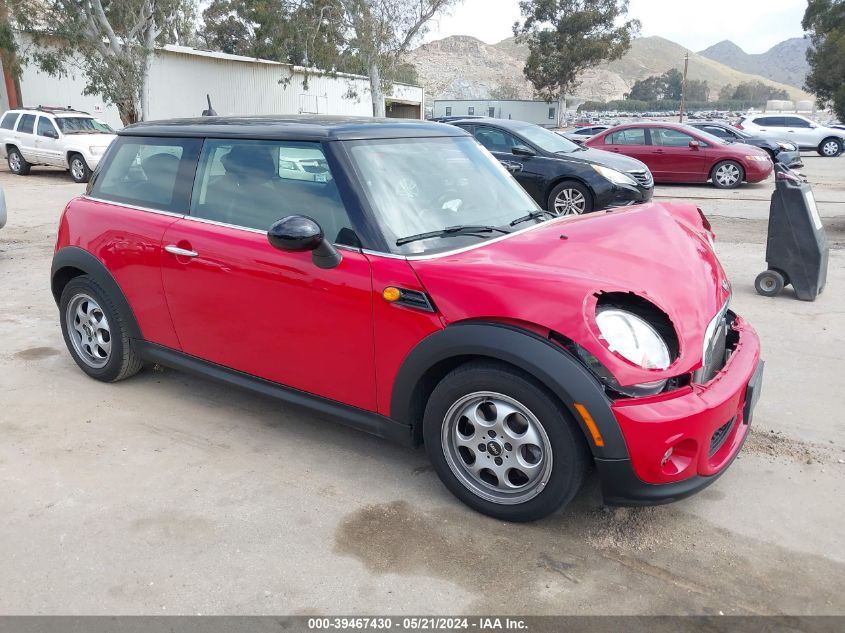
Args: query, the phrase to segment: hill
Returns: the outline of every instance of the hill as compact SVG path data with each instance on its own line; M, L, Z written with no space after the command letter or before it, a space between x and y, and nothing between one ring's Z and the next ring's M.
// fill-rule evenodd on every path
M525 79L522 72L528 49L516 43L512 37L492 46L470 36L454 36L424 44L411 52L409 61L415 65L421 82L431 98L442 99L488 98L491 90L504 85L513 85L520 98L532 98L533 88ZM682 68L685 48L660 36L634 39L631 49L622 59L600 66L585 73L576 95L583 99L605 100L621 98L637 80L662 73L671 68ZM690 54L689 78L707 80L713 95L717 94L721 86L756 80L784 89L796 100L810 98L807 94L793 86L784 85L759 76L747 74L695 53Z
M732 42L727 40L717 43L698 54L740 71L759 75L775 81L801 88L809 71L809 65L806 59L806 52L811 44L807 38L792 38L780 43L762 54L749 54Z

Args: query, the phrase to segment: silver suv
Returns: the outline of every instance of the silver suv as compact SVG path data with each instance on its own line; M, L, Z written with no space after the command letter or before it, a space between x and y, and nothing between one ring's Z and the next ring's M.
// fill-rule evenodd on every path
M820 125L803 116L792 114L759 114L742 117L736 127L750 133L773 141L788 140L796 144L803 151L816 151L821 155L827 157L835 157L842 153L845 143L845 131Z
M0 120L0 156L7 158L10 172L20 175L28 174L32 165L41 165L62 167L69 170L74 182L87 182L109 145L115 138L114 130L105 123L84 112L63 108L36 108L8 110Z

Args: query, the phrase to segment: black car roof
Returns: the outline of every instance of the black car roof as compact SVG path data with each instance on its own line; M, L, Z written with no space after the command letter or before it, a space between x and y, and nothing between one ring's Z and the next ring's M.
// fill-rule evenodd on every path
M542 127L532 123L518 120L482 117L475 118L469 117L450 121L451 125L456 125L462 123L484 125L489 125L495 127L499 127L503 129L515 131L529 127Z
M290 115L286 116L213 117L203 117L154 121L132 124L117 133L122 136L191 137L301 140L352 140L427 137L465 136L466 132L451 125L417 120L404 119L308 115Z

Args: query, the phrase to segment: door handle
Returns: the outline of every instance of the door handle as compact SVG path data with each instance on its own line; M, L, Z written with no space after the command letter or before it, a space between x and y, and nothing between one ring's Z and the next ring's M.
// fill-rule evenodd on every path
M172 244L165 246L164 250L170 253L178 256L187 257L196 257L199 255L198 252L192 250L184 249Z
M654 153L659 154L663 154L664 152L664 150L660 149L656 150L655 149Z

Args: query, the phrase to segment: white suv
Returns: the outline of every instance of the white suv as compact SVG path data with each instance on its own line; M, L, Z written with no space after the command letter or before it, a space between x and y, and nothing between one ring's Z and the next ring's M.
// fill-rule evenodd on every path
M105 123L86 113L65 108L52 108L41 108L8 110L0 120L0 156L7 158L10 171L19 175L28 175L31 165L42 165L62 167L69 170L73 180L80 183L87 182L109 145L115 137L114 131Z
M836 157L845 149L845 131L820 125L800 115L782 114L758 114L741 118L736 127L758 136L774 141L788 140L798 145L800 150L811 151L816 151L821 155L827 157Z

